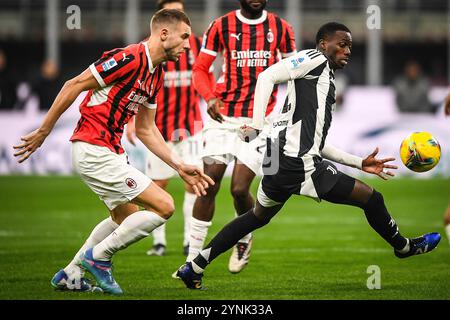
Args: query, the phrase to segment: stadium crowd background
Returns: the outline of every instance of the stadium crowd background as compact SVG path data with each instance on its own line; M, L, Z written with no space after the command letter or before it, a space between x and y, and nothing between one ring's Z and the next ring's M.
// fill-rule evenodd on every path
M449 119L443 115L442 102L448 91L450 72L449 60L450 6L447 0L373 0L355 1L333 0L269 0L267 9L276 13L293 25L296 36L297 48L313 48L315 32L322 23L333 20L342 22L352 30L353 40L352 62L340 75L338 81L338 108L330 138L333 143L345 150L361 155L370 153L372 148L379 144L382 154L398 156L398 148L402 139L410 132L428 130L436 136L443 148L442 163L433 171L420 177L435 175L450 176L450 155L447 147L450 143ZM127 1L109 0L0 0L0 175L14 172L31 173L70 173L69 148L68 137L74 128L78 115L77 108L72 108L53 137L43 147L55 151L38 153L30 164L20 167L13 160L11 147L21 135L38 123L64 82L77 74L98 58L103 51L142 40L148 33L148 19L155 12L156 1L134 0ZM213 18L240 7L238 1L224 0L185 0L185 8L192 21L194 34L202 35ZM406 114L399 95L410 97L413 92L417 95L412 99L423 102ZM420 83L418 87L408 87L407 73L416 75ZM218 61L215 71L217 77L221 68ZM137 163L143 156L142 152L136 154ZM416 65L415 71L405 67L412 64ZM283 90L280 90L279 102L283 100ZM399 173L410 174L404 167ZM399 85L403 76L406 86ZM376 21L379 17L379 29Z

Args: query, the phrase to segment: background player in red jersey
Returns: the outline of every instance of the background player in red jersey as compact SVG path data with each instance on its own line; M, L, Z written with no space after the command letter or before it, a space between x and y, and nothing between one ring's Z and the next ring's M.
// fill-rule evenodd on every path
M279 55L287 56L295 52L294 34L290 25L285 21L274 14L265 12L266 0L240 0L240 10L233 11L213 21L204 35L202 48L194 66L193 77L195 87L208 104L207 112L209 117L205 122L203 134L204 148L203 152L204 170L217 184L209 189L206 196L196 200L191 221L191 232L188 261L194 258L202 248L212 219L215 207L215 197L228 164L236 160L232 175L231 188L236 214L242 215L254 206L254 200L249 190L256 173L260 172L265 148L268 125L263 134L249 144L245 144L239 139L237 134L240 126L250 123L253 112L253 95L258 75L279 60ZM251 246L251 233L239 241L234 248L229 265L230 272L239 272L248 262ZM211 85L207 73L219 52L223 52L224 62L224 70L214 89ZM276 91L275 89L267 109L269 114L275 105Z
M151 35L148 41L130 45L128 47L107 52L96 62L78 76L66 82L56 98L39 129L21 138L22 143L14 147L21 163L40 147L61 115L74 101L82 91L90 90L80 106L81 117L71 139L73 164L86 184L96 193L109 209L111 217L99 223L69 265L55 274L51 282L55 288L91 291L91 287L81 275L80 263L92 274L103 291L113 294L121 294L122 290L113 278L111 261L114 254L148 235L155 228L166 222L174 210L173 198L142 173L128 164L126 155L120 143L124 126L131 117L136 114L136 133L144 145L167 163L191 186L198 196L204 194L208 184L214 183L200 168L186 164L169 150L155 124L156 96L162 84L163 78L162 62L167 60L176 61L183 52L189 48L189 38L191 31L189 18L183 13L177 10L160 10L151 19ZM140 211L138 205L146 209Z
M200 154L202 145L201 138L202 121L200 107L200 98L195 89L192 82L192 68L195 60L199 53L201 44L201 39L192 34L189 39L190 49L181 55L179 60L175 62L169 61L162 65L166 75L163 84L157 98L158 110L156 114L156 124L166 142L172 150L176 153L187 163L192 165L203 166ZM146 174L161 188L166 189L170 179L176 175L175 171L153 153L149 152L146 167ZM190 222L196 196L191 187L186 183L183 205L184 227L183 252L186 256L188 252ZM153 247L146 253L150 255L161 256L165 254L167 244L166 237L166 223L152 231L153 239ZM157 9L174 9L184 11L184 0L158 0ZM130 121L126 128L127 139L134 145L135 131L134 122ZM214 78L210 72L211 81L214 82Z

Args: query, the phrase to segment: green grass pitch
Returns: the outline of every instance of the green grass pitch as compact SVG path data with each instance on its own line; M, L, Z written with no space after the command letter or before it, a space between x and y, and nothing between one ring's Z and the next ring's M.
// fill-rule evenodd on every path
M361 209L324 203L319 204L307 198L293 197L269 225L255 232L252 257L246 269L238 275L232 275L226 270L230 251L222 255L211 264L205 273L204 282L208 290L199 292L185 289L181 282L171 278L171 273L183 263L182 248L182 206L183 188L180 180L172 180L169 189L176 202L176 212L167 225L168 251L165 257L149 257L144 253L151 245L151 239L145 239L121 252L115 257L114 266L115 277L125 292L124 296L118 298L102 294L55 292L49 284L54 273L67 264L97 222L107 216L106 208L78 177L35 177L14 176L0 178L0 299L220 299L251 299L450 299L450 248L443 232L442 217L449 200L450 179L418 180L396 179L386 182L379 180L365 180L384 195L387 206L405 236L415 236L432 231L439 231L444 236L437 249L432 253L402 260L396 258L390 248L369 226ZM231 180L225 179L217 199L215 216L208 240L233 217L234 211L229 190ZM381 290L367 289L368 268L375 264L381 269ZM255 180L253 191L258 187Z

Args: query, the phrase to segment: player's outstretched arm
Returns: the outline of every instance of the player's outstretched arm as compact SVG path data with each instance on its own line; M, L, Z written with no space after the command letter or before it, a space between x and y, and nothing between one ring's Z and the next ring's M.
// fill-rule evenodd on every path
M210 70L213 63L216 57L211 55L204 52L200 52L194 64L193 69L192 78L194 86L197 91L207 103L207 113L212 119L221 123L224 119L220 112L221 109L223 109L223 104L222 100L215 96L213 91L214 85L211 75Z
M75 100L82 91L98 88L99 84L89 69L86 69L84 72L72 79L66 82L58 94L46 115L40 127L34 131L20 138L23 143L13 146L16 151L13 156L20 157L18 161L20 163L24 161L40 147L53 128L55 124L60 117L69 107Z
M215 184L213 180L209 176L204 173L202 169L196 166L181 164L179 168L178 173L183 180L191 186L197 196L206 195L206 190L209 186Z
M363 160L362 158L348 153L335 147L335 146L328 144L330 143L325 143L325 144L321 151L321 156L326 159L339 163L344 165L362 170L362 164Z
M142 106L141 106L135 120L136 135L149 150L170 166L177 171L181 178L192 187L197 196L205 195L207 187L214 184L213 180L202 172L204 171L198 167L184 164L177 154L169 149L160 132L156 125L155 120L156 109L152 109Z
M373 174L377 175L382 179L386 180L390 177L394 176L393 172L387 169L397 169L398 167L394 165L386 164L387 162L394 161L395 158L376 159L375 156L379 153L379 149L377 146L374 151L362 161L362 171Z

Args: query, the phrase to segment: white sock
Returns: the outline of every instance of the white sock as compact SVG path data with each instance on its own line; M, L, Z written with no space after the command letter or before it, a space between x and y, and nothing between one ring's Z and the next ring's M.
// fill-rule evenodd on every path
M149 211L143 210L134 213L127 217L116 230L93 248L93 259L100 260L109 261L116 252L125 248L150 234L157 227L166 222L166 219L164 219L158 215Z
M407 237L407 243L403 249L399 250L400 253L405 253L409 252L410 248L410 241Z
M212 223L211 221L202 221L192 217L191 220L191 228L189 242L189 254L186 260L188 262L192 261L200 252L203 248L203 246L207 236L208 230Z
M252 238L252 234L250 231L250 233L246 235L237 242L239 242L248 244ZM235 211L235 217L238 217L238 215Z
M448 224L445 226L445 230L447 237L447 238L449 242L450 245L450 224Z
M166 246L167 242L166 241L166 224L163 224L158 227L154 229L152 233L153 237L153 243L154 245L159 244Z
M111 217L108 217L95 226L95 227L83 245L76 254L73 259L64 269L64 270L69 277L75 272L82 272L82 271L79 265L81 264L80 256L89 248L93 247L99 243L112 233L116 229L120 226L112 220Z
M184 223L184 233L183 246L185 246L189 244L190 233L191 217L192 219L193 207L197 196L194 194L186 191L184 197L183 207Z

